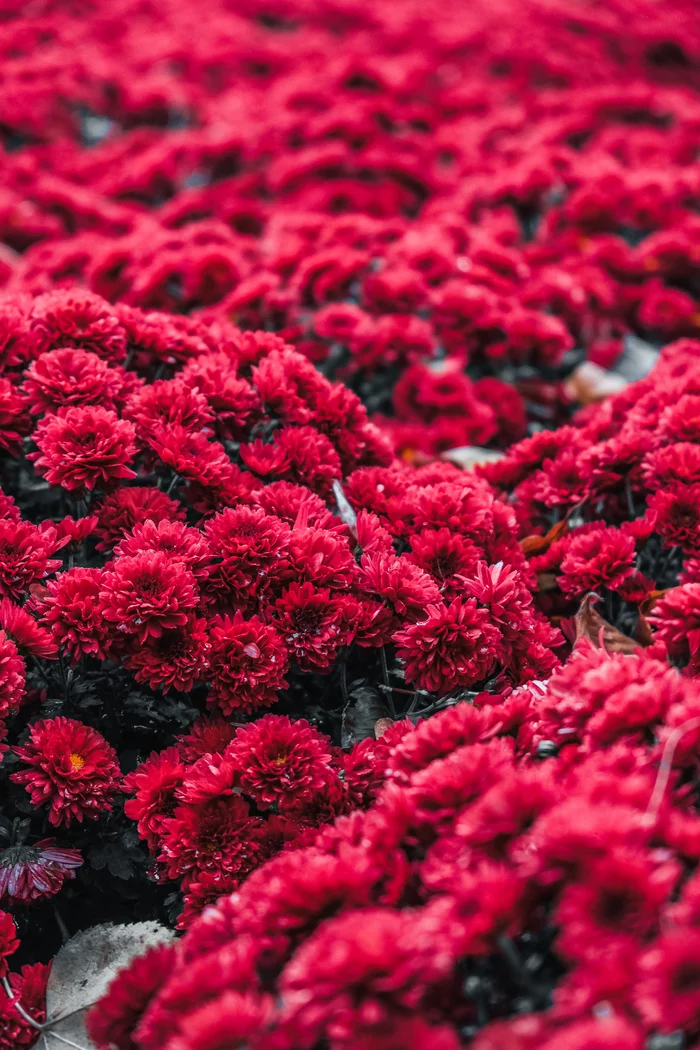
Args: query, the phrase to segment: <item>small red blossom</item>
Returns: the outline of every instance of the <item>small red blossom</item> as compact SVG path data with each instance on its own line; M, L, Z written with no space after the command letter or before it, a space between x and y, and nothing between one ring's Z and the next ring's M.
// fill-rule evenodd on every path
M164 630L185 627L190 612L198 604L198 592L195 578L184 563L170 557L162 551L145 551L130 557L118 558L102 576L100 598L103 617L116 625L118 631L135 635L140 643L150 638L158 638Z
M61 888L65 880L75 878L75 870L83 864L83 859L79 851L56 846L54 839L48 838L31 845L12 846L0 850L0 899L9 898L11 902L17 901L28 902L54 896Z
M215 621L210 632L211 649L209 657L212 686L208 701L210 707L217 707L226 715L236 709L253 710L271 705L276 701L278 690L287 686L285 678L289 661L288 651L283 638L275 626L265 623L255 616L246 620L238 610L233 617L222 617Z
M70 825L74 818L80 822L86 816L96 820L102 812L112 809L112 798L118 789L120 774L115 752L99 733L80 722L60 716L54 719L36 722L30 729L29 741L23 746L13 748L21 761L33 768L12 774L13 781L25 786L34 806L49 803L49 821L53 826Z
M284 797L304 795L321 787L328 778L331 756L327 742L319 732L302 719L293 722L286 716L267 715L249 727L241 728L227 750L227 755L233 760L238 771L238 781L242 791L260 803L268 805Z
M69 408L64 414L47 417L39 425L33 437L40 451L31 454L37 470L52 484L59 484L71 492L91 491L96 487L111 488L120 480L136 477L135 473L129 466L135 455L134 429L131 423L120 419L110 410L99 407Z

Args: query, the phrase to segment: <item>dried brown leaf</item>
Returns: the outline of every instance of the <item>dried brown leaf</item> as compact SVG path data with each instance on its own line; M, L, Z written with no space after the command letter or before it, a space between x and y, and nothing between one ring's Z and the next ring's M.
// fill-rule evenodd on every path
M548 531L546 535L531 535L524 538L520 541L520 545L523 552L526 556L538 555L546 552L555 541L566 535L569 530L568 520L564 519L557 523Z
M636 655L639 650L639 645L634 639L624 634L602 617L593 606L598 596L592 593L585 596L575 617L576 641L584 638L589 640L597 647L602 646L607 652L628 655Z
M612 395L618 393L629 385L627 380L622 376L614 372L609 372L590 362L586 361L577 367L565 384L565 391L573 399L583 405L588 405L600 402Z

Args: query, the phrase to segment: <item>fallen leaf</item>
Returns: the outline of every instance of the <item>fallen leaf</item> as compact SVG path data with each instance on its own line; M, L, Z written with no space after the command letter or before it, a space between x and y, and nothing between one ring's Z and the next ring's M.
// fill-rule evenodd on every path
M587 361L577 367L566 382L564 388L566 393L574 400L583 405L588 405L600 402L609 396L618 393L629 385L627 380L623 376L613 372L608 372L591 362Z
M597 647L603 647L607 652L628 655L634 655L638 653L640 646L635 640L624 634L602 617L592 605L599 598L593 592L585 596L575 617L576 641L585 638L589 640Z
M116 926L106 924L90 928L77 934L66 943L54 958L48 982L46 1004L47 1021L42 1029L42 1050L65 1050L66 1045L85 1050L94 1050L94 1045L89 1039L85 1024L86 1015L89 1009L102 998L114 977L138 955L154 945L167 943L173 939L171 931L155 922L143 922L135 924Z
M546 535L533 535L523 538L520 542L521 549L526 556L538 555L546 552L555 541L566 535L569 530L568 520L566 518L557 523L548 531Z
M394 723L393 719L386 717L377 720L374 727L374 734L376 739L380 739L391 727Z
M504 458L504 452L475 446L460 446L441 453L440 458L451 462L465 470L472 470L475 466L499 461Z

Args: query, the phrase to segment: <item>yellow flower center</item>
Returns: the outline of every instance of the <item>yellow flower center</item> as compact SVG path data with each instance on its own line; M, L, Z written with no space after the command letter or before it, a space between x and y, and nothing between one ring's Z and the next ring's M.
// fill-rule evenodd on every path
M81 770L85 763L85 759L79 754L75 753L70 753L69 759L71 766L74 770Z
M275 768L279 768L285 765L288 755L280 755L273 759L272 763Z

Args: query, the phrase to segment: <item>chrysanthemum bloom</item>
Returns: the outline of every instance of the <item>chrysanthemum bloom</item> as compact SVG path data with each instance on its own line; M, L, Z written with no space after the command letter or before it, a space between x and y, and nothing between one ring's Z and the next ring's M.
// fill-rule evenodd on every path
M616 527L604 527L578 535L573 534L561 563L561 576L558 584L564 592L573 597L582 595L603 586L613 589L622 583L634 571L635 544L632 537L624 536Z
M102 298L84 289L61 290L40 295L32 304L29 321L29 333L26 341L34 357L57 348L66 347L75 347L90 351L107 361L118 364L126 357L126 334L115 309Z
M205 532L215 562L206 584L205 593L213 595L224 610L239 605L247 606L258 594L263 594L275 580L284 578L287 568L286 551L290 535L290 528L286 523L256 507L229 507L206 523Z
M397 627L402 620L414 621L423 619L429 606L438 604L441 600L440 592L437 584L427 573L413 563L392 554L367 554L362 560L362 584L371 594L376 595L394 612Z
M34 806L50 803L49 821L53 826L70 825L74 818L82 822L84 815L96 820L101 813L112 808L112 800L119 787L121 775L115 751L98 732L78 721L60 716L51 720L40 720L30 727L30 740L23 746L13 748L18 757L33 768L12 774L12 780L25 786Z
M89 1013L87 1022L88 1032L93 1043L101 1050L108 1048L112 1050L134 1050L133 1035L146 1008L170 975L174 964L175 948L171 945L155 945L130 966L119 973L110 984L105 997L101 1000L99 1008Z
M100 598L104 617L116 625L116 629L136 636L139 642L159 637L163 630L182 627L187 623L189 614L198 604L198 591L195 578L186 566L161 551L146 551L131 557L117 558L103 574Z
M284 453L289 465L284 471L284 478L308 486L313 490L323 495L330 493L333 481L340 478L342 474L339 456L331 441L312 426L291 427L287 426L276 432L274 446Z
M13 640L7 636L5 631L0 630L0 718L6 718L9 712L19 707L25 690L25 679L26 671L25 664Z
M693 669L697 668L700 663L700 583L687 583L682 586L671 589L658 601L649 619L655 629L656 634L668 647L670 655L684 662L689 660Z
M443 595L448 598L455 596L463 587L459 576L472 576L478 563L483 560L483 551L471 540L446 528L440 529L426 529L411 537L411 551L406 556L408 560L432 576Z
M239 610L232 617L222 617L214 621L210 634L211 648L209 656L212 686L208 701L210 707L218 706L226 716L236 709L253 710L270 705L277 700L277 691L287 685L285 678L289 661L288 652L283 640L276 628L254 616L246 620Z
M464 580L464 589L469 596L476 597L478 602L488 610L490 622L497 627L504 639L511 641L518 641L531 617L532 598L517 570L512 570L500 563L488 566L482 561L476 568L473 576Z
M118 418L114 412L100 407L70 408L64 414L47 417L37 427L34 438L40 452L30 454L38 472L52 484L58 484L72 492L91 490L98 486L109 489L118 481L135 477L135 473L128 465L136 454L134 425Z
M182 783L185 771L185 767L179 751L176 747L171 747L160 753L154 752L134 771L124 778L123 787L125 792L137 796L125 803L125 812L128 817L138 822L138 832L141 838L146 839L150 849L157 847L164 830L166 820L172 816L177 803L176 792Z
M49 632L37 623L35 619L23 608L15 604L7 598L2 598L0 602L0 626L24 654L32 656L38 659L55 659L57 655L57 647Z
M246 380L236 375L233 362L226 354L216 353L203 356L187 364L182 373L183 380L193 383L196 388L202 392L214 413L217 436L222 439L240 440L261 411L259 394Z
M206 397L198 390L190 386L181 377L171 380L159 380L152 384L145 386L128 398L123 413L124 417L134 423L139 438L155 434L159 428L177 425L192 433L198 433L212 426L214 415L208 404Z
M654 531L664 538L665 546L680 546L685 553L692 553L700 551L700 485L685 486L679 485L671 491L658 490L649 500L647 518L654 523Z
M56 530L51 527L41 529L26 521L7 519L0 521L0 594L19 601L29 589L31 584L42 581L60 566L60 560L52 558L59 544Z
M223 484L232 471L233 466L222 445L215 441L209 441L203 433L194 433L179 425L171 424L167 426L158 426L148 438L148 443L163 463L183 479L195 482L202 486L209 487Z
M650 946L639 961L639 972L631 994L632 1001L645 1021L654 1028L697 1032L700 1027L700 970L697 953L697 927L693 925L684 929L671 929Z
M239 729L226 753L233 759L238 769L238 782L242 791L259 802L270 804L286 796L302 796L321 787L328 778L331 758L327 740L303 718L293 722L286 716L267 715L248 727Z
M339 595L334 595L326 588L317 589L309 582L301 584L292 583L275 603L275 624L286 644L291 658L302 671L328 671L340 647L346 643L351 633L343 597Z
M357 567L349 545L346 539L324 529L305 527L294 527L289 538L287 556L289 560L289 578L296 582L310 581L317 587L325 586L335 590L340 589L349 589L357 575Z
M136 641L124 658L124 666L134 672L137 681L147 683L153 690L162 689L165 694L172 688L185 692L191 690L195 682L207 677L209 668L209 642L206 621L191 614L182 626L163 630L159 636Z
M154 487L144 487L120 488L106 497L99 510L99 521L96 532L101 541L97 544L97 549L104 552L111 549L137 525L151 520L157 523L164 520L184 520L185 512L180 503Z
M38 963L22 967L21 974L11 973L8 978L12 999L7 995L4 988L0 988L0 1050L20 1050L34 1046L37 1040L38 1031L36 1025L28 1022L26 1016L41 1024L46 1019L46 987L50 969L50 965ZM26 1017L20 1014L15 1003L19 1002Z
M132 557L144 552L163 551L173 560L184 563L196 578L208 575L208 564L212 557L207 540L199 530L186 526L183 522L164 519L159 521L148 520L135 526L133 530L123 538L115 548L115 558Z
M106 659L113 629L103 615L100 592L103 573L101 569L75 567L47 582L46 591L35 602L42 624L50 631L55 643L65 648L73 664L83 656L92 656L102 660Z
M256 866L264 856L266 840L266 823L262 819L250 816L249 806L239 795L233 795L227 798L215 799L202 805L177 807L173 816L165 824L159 860L166 865L168 878L179 878L193 868L223 872L229 874L246 874Z
M32 414L56 413L64 409L81 406L99 406L115 411L121 401L121 396L127 382L126 373L119 369L111 368L93 353L81 349L63 348L43 354L29 366L25 374L23 389L28 396L30 410Z
M4 911L0 911L0 979L7 976L8 970L7 958L15 952L19 946L19 940L16 936L17 932L15 924L11 916Z
M398 655L405 665L406 680L417 686L442 695L459 686L470 686L486 678L498 655L502 635L491 621L488 610L479 608L475 599L455 598L449 606L429 606L427 619L408 626L394 635Z
M28 413L28 404L25 398L6 377L0 377L0 448L14 456L19 454L24 436L28 434L31 426Z
M74 878L76 869L82 865L83 859L79 851L55 846L55 839L48 838L31 845L17 845L0 850L0 899L8 898L12 901L28 902L54 896L61 888L65 880Z

